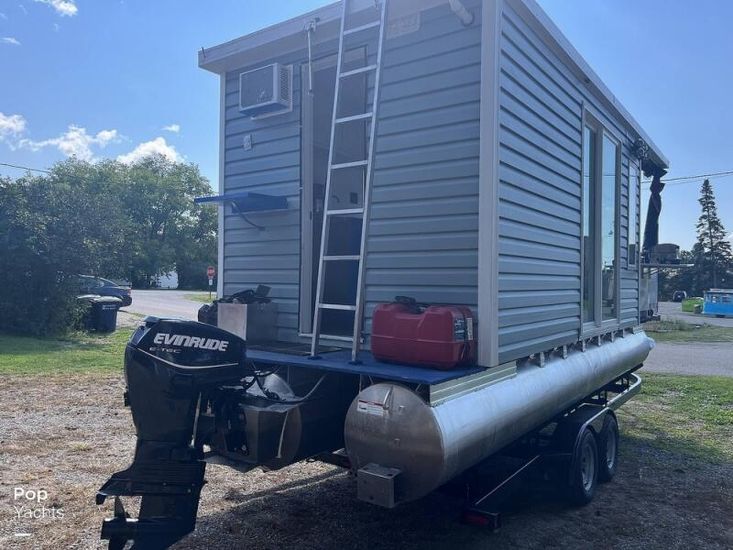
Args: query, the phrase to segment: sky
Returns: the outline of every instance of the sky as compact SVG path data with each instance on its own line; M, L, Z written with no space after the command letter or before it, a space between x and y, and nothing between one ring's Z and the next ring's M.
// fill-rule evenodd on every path
M197 164L215 186L218 179L218 77L197 67L197 52L202 46L210 47L329 3L319 0L0 0L0 162L43 168L72 155L89 160L115 158L128 163L152 151ZM541 5L670 161L669 178L733 170L733 34L729 31L733 15L733 2L700 0L538 0ZM663 194L664 205L660 223L660 239L689 249L694 244L700 181L668 185ZM726 228L733 233L733 176L712 179L720 215ZM0 166L0 175L20 176L22 171Z

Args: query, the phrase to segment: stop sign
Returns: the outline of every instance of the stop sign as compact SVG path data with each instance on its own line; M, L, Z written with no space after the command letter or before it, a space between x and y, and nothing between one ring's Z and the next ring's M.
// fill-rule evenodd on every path
M207 274L208 278L212 279L215 277L216 271L214 267L213 266L209 266L207 269Z

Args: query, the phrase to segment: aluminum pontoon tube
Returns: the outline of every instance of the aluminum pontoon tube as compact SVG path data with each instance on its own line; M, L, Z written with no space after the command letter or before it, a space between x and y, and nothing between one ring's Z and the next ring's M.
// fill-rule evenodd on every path
M546 361L544 368L528 363L518 368L517 376L432 407L409 388L393 383L378 383L363 390L352 403L347 414L345 426L346 449L355 471L371 463L402 470L396 488L398 501L414 500L428 493L530 431L539 427L595 391L642 363L655 342L639 331L600 345L589 345L586 351L574 350L565 360L559 357Z

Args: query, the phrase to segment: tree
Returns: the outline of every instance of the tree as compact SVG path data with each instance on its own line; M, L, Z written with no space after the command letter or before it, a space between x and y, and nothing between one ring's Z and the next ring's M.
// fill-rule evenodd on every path
M86 195L71 183L56 180L53 175L48 177L26 177L13 181L7 179L0 181L0 254L0 303L2 307L0 318L0 330L41 335L59 334L73 326L79 313L76 298L78 291L77 274L93 270L97 252L103 245L96 229L99 207L95 197Z
M204 206L196 206L194 210L194 221L181 228L180 239L182 244L177 253L176 264L179 288L192 288L197 289L206 288L208 281L206 270L208 266L217 264L217 243L218 213L216 208L209 205Z
M700 282L703 289L717 287L733 264L733 253L731 249L731 244L727 239L727 234L718 216L714 193L710 181L705 178L698 201L702 209L700 217L696 226L697 230L697 240L692 252L699 270Z
M216 227L214 207L195 205L193 198L211 193L211 187L195 165L173 162L161 156L149 156L128 167L127 183L120 198L122 207L129 224L133 243L129 246L127 262L129 277L134 286L148 286L155 277L176 269L188 274L189 264L206 264L216 262ZM201 269L201 277L205 279L205 265Z
M699 273L696 267L696 250L690 251L681 250L679 255L680 263L686 266L693 265L693 267L687 267L676 269L660 269L658 279L659 295L661 299L671 300L674 292L678 290L683 290L687 292L689 297L702 295L701 285Z
M35 177L29 175L13 180L0 178L0 301L1 307L0 330L43 335L58 334L73 326L78 313L76 298L79 288L76 275L85 274L126 278L142 286L148 286L153 278L176 268L187 275L190 286L203 286L205 282L205 266L216 263L216 208L195 205L192 198L212 192L209 184L195 165L178 163L154 155L129 166L113 161L90 163L73 159L55 165L47 176Z

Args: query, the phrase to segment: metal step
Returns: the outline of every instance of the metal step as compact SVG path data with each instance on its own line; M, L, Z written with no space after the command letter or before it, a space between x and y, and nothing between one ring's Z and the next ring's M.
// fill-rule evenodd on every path
M373 64L344 72L339 74L339 78L344 78L360 74L365 73L376 70L379 66L377 64Z
M322 309L336 310L349 311L356 311L357 307L356 305L336 304L321 303L317 306Z
M345 215L364 214L364 208L354 208L352 209L329 210L325 211L327 216L340 215Z
M361 161L356 161L344 163L334 164L331 165L331 170L343 169L357 167L365 166L368 164L368 160L359 160Z
M361 261L361 255L332 255L330 256L324 256L323 259L325 261Z
M345 117L335 119L337 120L334 121L338 124L372 118L373 112L364 113Z
M348 29L343 32L344 36L348 36L372 29L381 27L381 22L378 20L373 22L356 27Z

